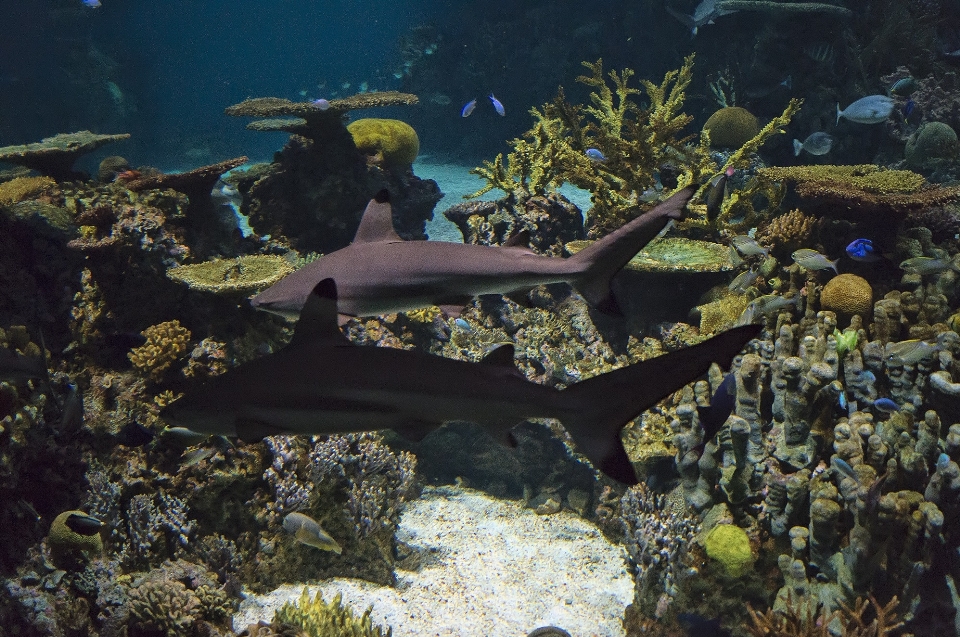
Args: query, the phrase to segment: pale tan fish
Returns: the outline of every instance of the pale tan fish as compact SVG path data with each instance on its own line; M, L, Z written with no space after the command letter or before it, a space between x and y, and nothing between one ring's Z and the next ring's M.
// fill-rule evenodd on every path
M298 512L293 512L284 517L283 528L292 534L298 542L323 550L331 551L337 554L341 554L342 550L340 546L313 518Z

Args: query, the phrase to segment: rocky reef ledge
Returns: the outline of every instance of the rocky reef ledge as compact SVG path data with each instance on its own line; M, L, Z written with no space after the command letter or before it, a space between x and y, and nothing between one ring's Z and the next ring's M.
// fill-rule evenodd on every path
M327 601L340 594L359 616L371 604L373 623L392 626L394 637L421 635L454 636L465 634L514 637L551 624L574 634L590 634L605 637L623 636L622 611L633 598L633 582L627 570L623 548L609 543L593 525L569 511L541 517L517 502L498 500L476 491L447 487L425 489L422 499L409 503L402 516L397 536L411 554L397 566L397 588L379 586L358 579L336 578L309 585L311 597L319 590ZM286 602L299 600L304 584L287 584L266 595L248 595L233 620L238 629L260 620L271 621L276 610Z

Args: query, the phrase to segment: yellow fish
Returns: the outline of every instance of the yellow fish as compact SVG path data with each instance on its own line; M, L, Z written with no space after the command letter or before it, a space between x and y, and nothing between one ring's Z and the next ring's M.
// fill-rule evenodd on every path
M283 528L294 535L295 539L299 542L323 550L331 551L337 554L341 554L342 550L339 544L323 530L321 526L312 518L302 513L294 512L284 517Z

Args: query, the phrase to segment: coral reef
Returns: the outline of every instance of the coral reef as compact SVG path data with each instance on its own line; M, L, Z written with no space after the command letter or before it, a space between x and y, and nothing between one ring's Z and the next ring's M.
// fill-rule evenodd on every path
M18 177L0 184L0 206L8 206L34 197L40 193L55 186L56 182L51 177Z
M708 557L720 563L728 574L734 577L738 577L745 573L753 563L754 557L751 551L749 537L744 529L732 524L718 524L705 535L704 542L704 547Z

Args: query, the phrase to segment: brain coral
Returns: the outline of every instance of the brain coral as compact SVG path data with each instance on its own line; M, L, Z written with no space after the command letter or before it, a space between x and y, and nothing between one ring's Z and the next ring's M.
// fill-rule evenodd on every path
M416 131L409 125L402 121L390 119L368 118L356 120L347 127L358 149L365 154L379 156L384 163L399 167L409 167L417 157L419 150L419 141Z
M702 129L709 131L711 147L720 147L739 148L759 133L760 128L757 118L743 107L724 107L717 111L709 117Z
M730 576L739 577L749 568L753 561L753 557L748 536L745 530L732 524L719 524L710 531L706 537L704 543L707 555L721 564Z
M933 168L939 163L956 158L958 150L958 138L956 132L946 123L933 121L925 123L908 139L905 149L905 157L908 167L920 169Z
M872 288L869 282L859 276L852 274L841 274L830 280L823 288L820 299L821 309L847 315L857 314L865 317L872 309Z
M91 557L98 555L102 552L102 541L99 534L83 535L72 531L67 524L67 520L71 515L88 516L84 511L71 511L61 512L53 521L48 535L47 541L54 564L62 568L79 564L83 561L83 554L87 553Z

